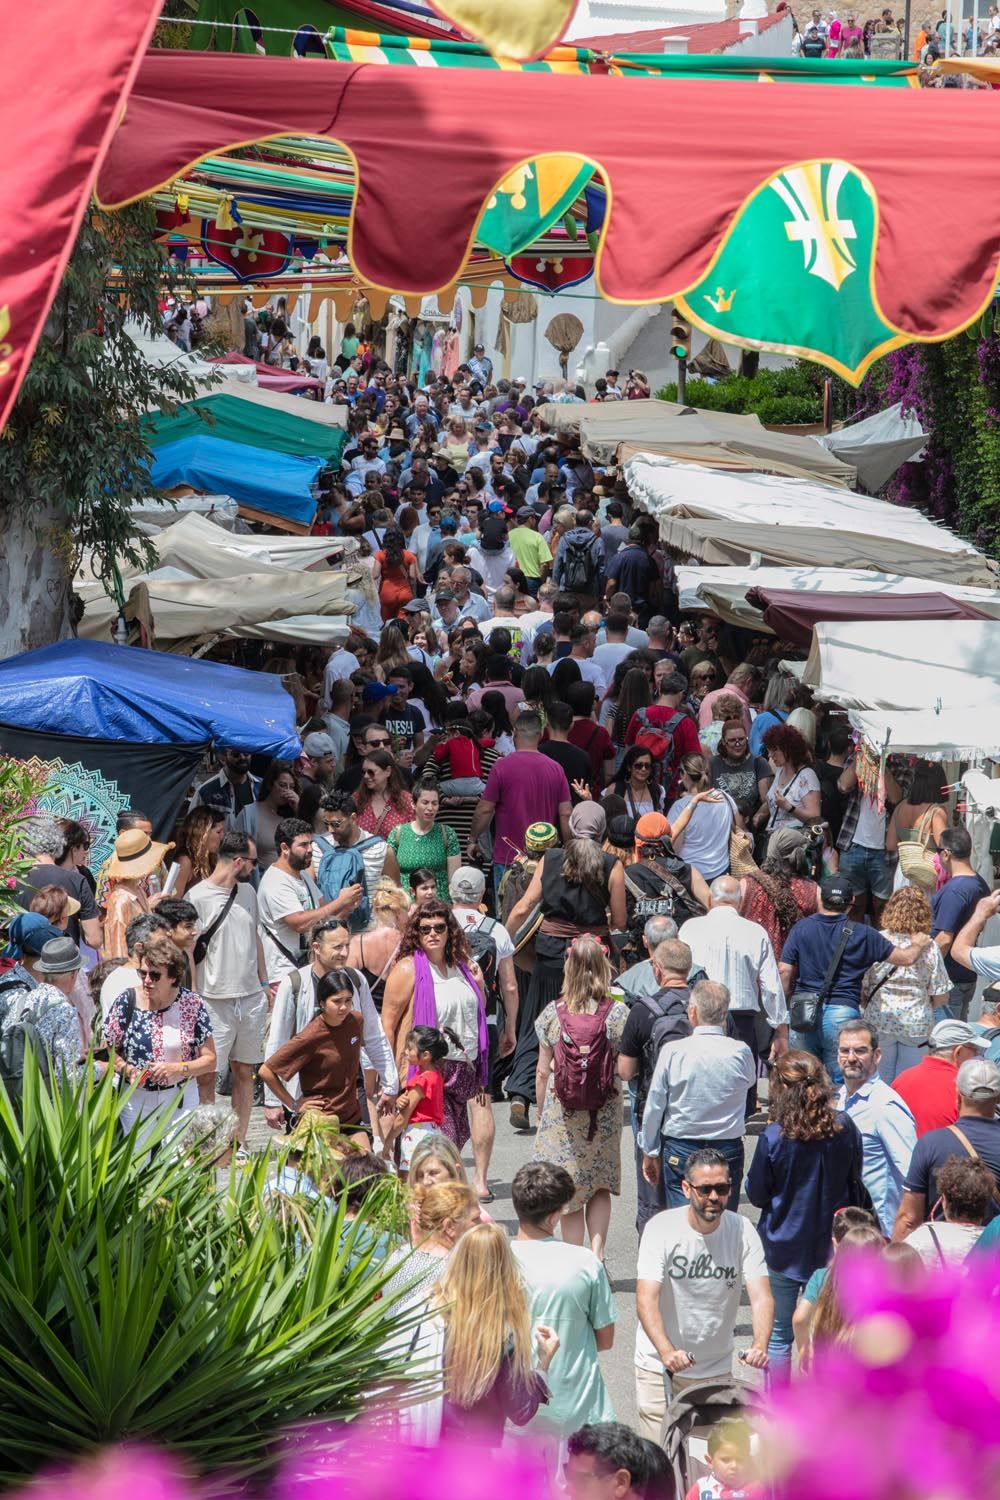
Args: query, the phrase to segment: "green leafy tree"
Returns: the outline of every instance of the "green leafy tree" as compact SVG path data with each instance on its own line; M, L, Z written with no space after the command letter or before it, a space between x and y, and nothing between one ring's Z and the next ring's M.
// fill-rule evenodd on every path
M48 772L44 769L34 768L9 756L0 756L0 917L8 917L21 908L16 895L19 877L28 873L36 863L34 857L24 853L22 831L33 801L45 786Z
M0 595L6 604L0 624L0 658L50 643L70 634L75 623L71 580L85 554L112 596L119 592L118 565L122 559L145 566L150 560L149 548L136 534L130 515L131 503L152 493L147 470L150 454L140 423L149 408L164 410L199 393L181 363L152 367L124 330L129 318L160 328L159 300L165 290L179 290L184 275L153 239L155 220L152 205L142 202L113 215L88 217L85 221L9 422L0 439Z
M0 1090L0 1486L14 1485L58 1458L88 1454L104 1444L132 1440L168 1449L201 1474L224 1472L243 1481L267 1475L280 1458L282 1431L310 1419L346 1420L372 1405L372 1393L408 1372L410 1332L421 1314L399 1311L399 1298L381 1295L389 1274L377 1258L377 1233L397 1183L378 1182L357 1219L347 1222L342 1206L283 1198L267 1188L268 1160L231 1171L228 1185L218 1188L215 1161L192 1141L122 1134L111 1071L99 1083L65 1084L49 1094L29 1048L23 1091L15 1104Z

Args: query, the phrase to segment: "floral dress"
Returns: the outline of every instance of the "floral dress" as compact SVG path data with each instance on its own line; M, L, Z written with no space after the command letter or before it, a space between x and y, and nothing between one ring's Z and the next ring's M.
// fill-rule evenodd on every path
M79 1018L76 1010L59 989L47 983L35 983L21 968L16 973L5 976L5 983L12 985L0 995L0 1037L9 1019L20 1015L24 1001L30 997L30 1007L35 1018L33 1024L39 1040L50 1060L53 1075L60 1079L75 1079L81 1071L82 1036ZM11 980L21 974L25 976L24 987L15 987Z
M142 1069L162 1061L194 1061L212 1035L211 1021L204 1001L182 986L174 1002L162 1012L138 1007L134 990L127 990L114 1001L104 1022L104 1039L129 1066ZM126 1131L136 1119L145 1117L167 1104L184 1115L198 1106L197 1080L191 1079L184 1084L159 1085L146 1082L122 1103L122 1122Z
M596 1192L604 1188L617 1196L620 1192L623 1103L617 1079L612 1094L598 1112L594 1138L589 1140L590 1114L584 1111L566 1111L555 1093L554 1080L551 1075L546 1089L533 1152L534 1159L550 1162L569 1171L576 1186L576 1194L564 1212L573 1212L583 1207ZM560 1025L555 1002L546 1006L536 1022L536 1032L540 1043L554 1051L559 1035ZM616 1059L629 1011L625 1004L616 1001L608 1013L605 1028Z
M912 966L894 969L885 963L874 964L867 972L862 982L862 1005L866 1002L874 987L879 985L864 1011L864 1019L873 1026L880 1037L892 1038L913 1047L926 1041L936 1021L931 997L948 994L952 985L937 943L931 943ZM910 936L885 931L884 935L893 946L909 947ZM887 971L889 977L880 983Z

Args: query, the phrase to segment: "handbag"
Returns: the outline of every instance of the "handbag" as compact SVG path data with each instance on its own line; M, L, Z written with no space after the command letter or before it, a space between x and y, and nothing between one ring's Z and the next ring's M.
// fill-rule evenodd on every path
M935 810L931 808L925 812L918 826L916 840L907 840L897 846L898 857L900 870L907 881L926 891L934 892L936 886L937 876L933 855L927 845L929 824Z
M845 922L819 991L795 991L789 1001L789 1027L799 1032L812 1032L819 1028L822 1013L853 930L854 924L849 920Z

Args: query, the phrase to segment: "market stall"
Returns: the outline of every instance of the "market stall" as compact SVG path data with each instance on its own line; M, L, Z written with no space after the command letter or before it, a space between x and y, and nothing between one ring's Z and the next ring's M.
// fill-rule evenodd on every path
M112 802L141 809L151 817L157 837L168 836L198 763L212 745L240 748L252 754L293 759L300 753L293 701L275 676L160 653L80 640L69 641L0 661L0 746L8 755L49 764L62 785L90 786L95 817Z

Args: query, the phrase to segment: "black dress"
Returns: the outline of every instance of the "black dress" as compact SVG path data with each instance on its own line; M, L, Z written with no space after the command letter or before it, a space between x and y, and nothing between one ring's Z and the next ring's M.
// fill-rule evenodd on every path
M573 937L557 937L540 930L535 940L535 964L518 1017L517 1043L506 1088L508 1097L535 1102L535 1077L539 1048L535 1024L542 1011L562 993L564 957ZM563 877L566 849L547 850L542 859L542 904L544 917L575 924L580 932L606 932L608 927L609 876L618 861L613 855L604 854L604 888L602 901L584 887L567 883Z

